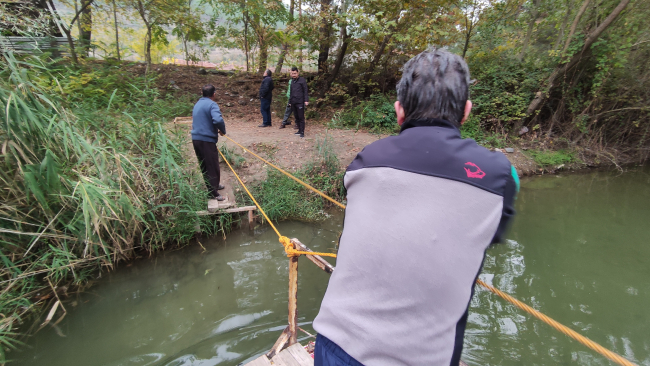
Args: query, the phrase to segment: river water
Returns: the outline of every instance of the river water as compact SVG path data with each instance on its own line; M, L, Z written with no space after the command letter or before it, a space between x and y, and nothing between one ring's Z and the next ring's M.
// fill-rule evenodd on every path
M274 232L265 225L252 230L238 230L223 238L200 240L205 250L198 245L140 260L103 275L91 289L65 304L68 314L56 328L47 327L27 340L27 348L10 354L17 365L235 365L250 360L268 350L287 323L288 261ZM637 168L622 174L616 171L536 177L524 181L516 205L518 213L506 243L494 246L488 250L481 278L606 347L641 365L650 364L650 170ZM610 365L609 361L477 286L477 291L471 306L463 359L470 365ZM327 285L328 275L302 257L299 266L298 306L300 326L309 332ZM341 229L342 215L336 212L330 219L320 223L282 222L277 226L284 235L297 238L314 250L327 251L334 248ZM306 342L308 337L303 334L300 340Z

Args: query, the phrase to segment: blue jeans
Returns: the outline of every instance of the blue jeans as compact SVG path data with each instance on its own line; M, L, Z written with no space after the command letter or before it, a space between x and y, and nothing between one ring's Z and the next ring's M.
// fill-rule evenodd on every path
M271 121L271 110L270 108L272 100L270 99L266 99L262 98L261 101L261 112L263 119L263 124L266 125L270 126L272 124Z
M364 366L362 364L348 354L336 344L321 334L318 334L316 340L314 355L314 366Z

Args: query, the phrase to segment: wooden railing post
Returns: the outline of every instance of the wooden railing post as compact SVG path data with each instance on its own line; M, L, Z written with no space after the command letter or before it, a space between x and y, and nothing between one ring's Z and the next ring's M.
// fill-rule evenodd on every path
M289 311L288 319L290 332L289 347L297 342L297 333L298 329L297 318L297 300L298 278L298 262L299 256L294 256L289 258L289 303L288 307ZM295 249L295 243L292 243Z

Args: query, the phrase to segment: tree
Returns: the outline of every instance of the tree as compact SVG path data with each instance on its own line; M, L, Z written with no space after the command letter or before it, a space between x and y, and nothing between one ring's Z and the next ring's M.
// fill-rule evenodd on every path
M518 0L502 2L498 0L457 0L455 5L460 14L460 20L459 25L463 38L462 57L465 58L470 45L471 40L476 34L478 28L486 26L485 22L490 20L491 24L487 26L493 26L501 22L514 14L520 5Z
M234 38L243 33L242 41L247 58L250 50L249 27L253 30L255 41L259 52L257 60L258 72L263 72L267 67L269 47L274 46L274 41L278 41L275 36L276 24L286 22L289 18L288 13L281 0L228 0L222 1L210 0L215 12L223 14L227 18L228 26L222 27L220 34L224 36ZM244 31L242 32L236 29L240 24Z
M178 37L181 41L185 55L186 65L189 65L189 60L198 61L197 57L190 55L189 48L189 43L202 41L206 37L207 32L200 18L196 13L192 11L192 0L189 0L186 7L181 9L182 12L177 12L177 14L174 18L174 27L172 31L172 34Z
M530 117L533 113L539 109L548 96L548 92L554 87L559 79L569 70L577 65L594 43L601 35L614 21L625 8L629 4L630 0L621 0L617 5L605 19L585 37L583 45L579 51L567 59L563 59L555 68L545 83L545 90L541 90L536 93L535 97L529 105L526 111L526 118ZM523 119L515 128L517 129L523 123ZM577 16L581 16L580 11Z
M91 48L92 28L92 8L91 4L86 4L94 0L81 0L80 5L84 10L81 11L80 19L77 23L78 25L79 39L79 43L84 52L85 56L89 54ZM77 1L75 0L75 10L77 10Z
M147 65L147 71L151 65L151 48L152 42L160 42L164 43L168 42L166 37L167 33L163 27L167 25L172 24L177 15L186 11L187 3L183 0L125 0L123 1L135 10L145 25L146 29L144 44L145 61Z
M117 59L119 62L121 59L120 55L119 36L119 30L117 18L117 8L115 0L111 0L112 2L112 8L114 23L116 45L116 49Z
M287 32L293 32L292 24L294 20L294 12L295 0L290 0L290 8L289 10L287 27L284 32L278 30L278 38L280 38L282 42L282 48L275 69L276 74L282 71L283 64L289 48L289 44L291 39L291 35Z
M54 10L54 16L61 29L65 34L68 41L69 46L72 59L75 64L79 64L78 56L76 52L71 30L74 25L79 19L80 15L89 7L90 7L95 0L88 0L84 1L82 7L77 10L74 15L71 21L66 24L61 17L55 6L53 0L47 0L49 4L50 8ZM71 4L67 4L68 6Z

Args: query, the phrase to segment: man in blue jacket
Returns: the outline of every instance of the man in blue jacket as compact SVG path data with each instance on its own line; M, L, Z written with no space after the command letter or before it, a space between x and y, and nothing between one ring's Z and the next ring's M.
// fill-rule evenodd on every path
M269 70L265 70L264 77L260 87L259 94L260 99L261 103L261 113L263 117L263 124L257 127L272 127L271 115L271 111L270 109L272 101L272 92L274 88L274 84L271 76L272 72Z
M401 80L397 87L396 116L401 129L399 135L381 139L365 147L348 167L344 179L347 190L347 205L336 265L313 327L318 333L315 351L315 365L358 366L459 366L469 305L488 245L502 241L508 223L514 214L513 206L519 178L504 154L489 151L472 140L461 138L460 127L468 118L472 105L469 99L469 69L463 58L440 48L420 53L404 65Z
M191 133L193 146L209 193L209 198L222 201L226 199L217 192L225 187L220 184L220 177L219 156L216 145L219 134L224 135L226 134L225 124L219 107L216 102L215 87L209 83L202 88L202 93L203 97L195 104L192 115L193 119Z

